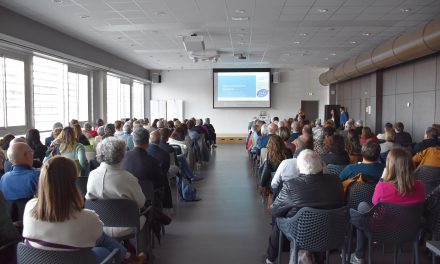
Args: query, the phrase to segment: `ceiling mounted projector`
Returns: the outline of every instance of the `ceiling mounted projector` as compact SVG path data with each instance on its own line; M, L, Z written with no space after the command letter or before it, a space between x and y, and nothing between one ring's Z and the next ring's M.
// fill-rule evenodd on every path
M183 43L186 51L189 52L193 52L204 51L205 49L204 41L203 40L203 36L198 36L194 34L194 35L182 37Z

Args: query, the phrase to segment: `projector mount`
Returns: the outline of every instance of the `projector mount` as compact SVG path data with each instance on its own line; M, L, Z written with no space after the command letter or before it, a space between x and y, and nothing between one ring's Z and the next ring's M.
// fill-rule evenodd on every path
M203 36L198 36L197 34L193 34L189 36L183 36L182 38L183 44L188 55L191 60L195 63L199 61L210 61L214 63L217 62L220 55L217 50L213 50L205 49L204 40L203 41Z

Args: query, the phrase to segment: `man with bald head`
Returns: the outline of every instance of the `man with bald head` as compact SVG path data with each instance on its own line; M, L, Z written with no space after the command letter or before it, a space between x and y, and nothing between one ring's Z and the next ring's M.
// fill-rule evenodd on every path
M7 152L8 158L11 162L13 164L12 171L5 173L0 179L0 190L3 194L6 200L15 200L28 198L32 198L37 192L38 181L39 175L39 171L32 168L33 160L33 153L31 148L26 143L18 142L10 146Z

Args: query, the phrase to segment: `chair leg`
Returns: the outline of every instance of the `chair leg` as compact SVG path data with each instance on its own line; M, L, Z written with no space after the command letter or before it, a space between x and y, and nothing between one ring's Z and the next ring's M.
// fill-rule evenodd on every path
M344 264L348 263L347 262L345 247L345 242L341 250L341 252L343 257L342 262ZM350 255L349 253L348 255Z
M414 253L415 261L416 264L419 264L419 256L418 245L418 241L416 240L413 245L414 249ZM435 256L435 254L432 255Z
M436 253L435 255L432 251L432 264L436 264Z
M329 250L327 250L326 253L326 264L329 264L329 257L330 253L329 255Z
M299 249L296 243L296 241L294 241L290 243L293 243L293 250L292 249L291 247L291 251L293 251L293 257L294 258L290 260L289 264L298 264L298 253ZM293 260L293 262L291 261Z
M368 238L368 264L372 264L372 248L373 246L372 239Z
M281 264L282 253L283 241L283 234L281 230L279 232L278 254L278 258L277 263L280 264Z
M394 247L393 258L393 263L396 264L397 264L397 259L398 247L396 246Z
M351 226L350 224L349 232L348 245L347 254L346 254L347 256L344 255L344 260L349 261L350 261L351 250L352 248L352 243L351 245L352 241L353 233L355 229L352 224Z

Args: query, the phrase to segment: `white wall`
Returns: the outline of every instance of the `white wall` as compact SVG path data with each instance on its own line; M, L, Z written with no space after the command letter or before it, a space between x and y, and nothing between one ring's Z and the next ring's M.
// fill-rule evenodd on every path
M184 118L192 118L190 117L202 118L209 117L216 130L217 134L234 133L245 134L247 129L247 124L254 116L259 115L260 110L265 110L271 117L277 116L281 119L295 116L299 108L302 100L314 100L319 101L320 117L323 118L324 114L324 105L329 103L328 87L319 85L319 75L327 70L323 68L310 68L306 67L298 69L286 69L280 70L281 74L281 83L277 84L272 84L272 109L213 109L213 89L212 70L182 70L162 71L162 83L152 85L152 100L182 99L184 102ZM315 93L312 95L308 95L309 92Z

